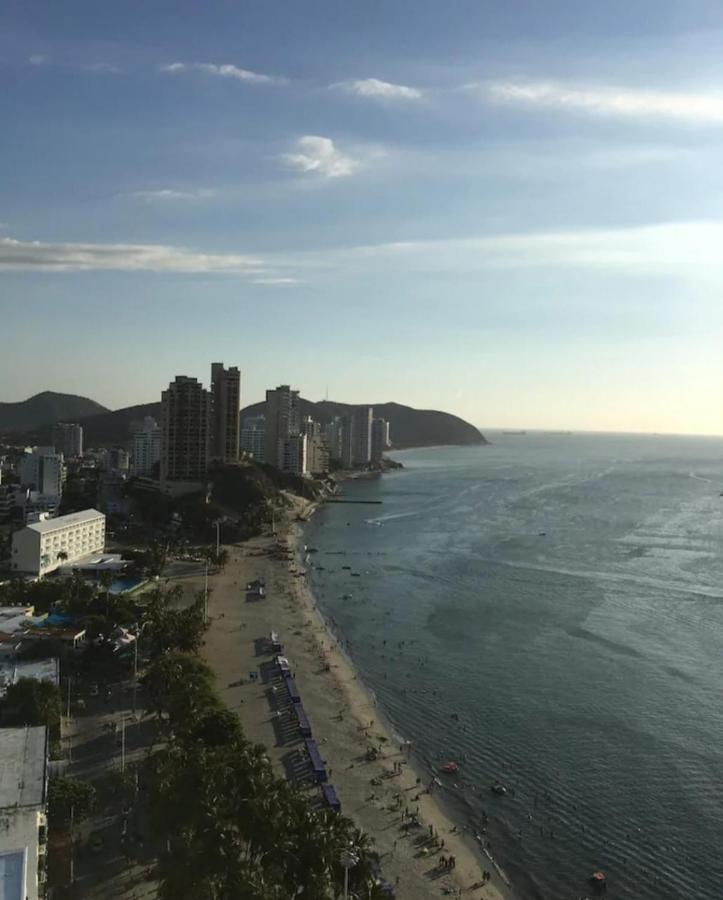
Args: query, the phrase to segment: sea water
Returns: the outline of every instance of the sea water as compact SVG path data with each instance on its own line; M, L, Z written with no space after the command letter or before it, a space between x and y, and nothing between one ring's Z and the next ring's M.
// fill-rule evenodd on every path
M587 877L598 868L608 875L608 896L625 900L721 900L723 889L723 440L710 438L531 433L493 436L492 446L415 450L391 454L406 468L374 479L345 482L342 490L348 499L381 500L383 505L324 505L306 528L306 543L319 549L309 573L320 608L349 646L347 651L401 735L414 741L418 764L433 774L446 759L460 763L459 777L444 776L443 796L473 833L488 825L484 838L522 896L564 900L589 893ZM503 797L489 791L496 778L509 789Z

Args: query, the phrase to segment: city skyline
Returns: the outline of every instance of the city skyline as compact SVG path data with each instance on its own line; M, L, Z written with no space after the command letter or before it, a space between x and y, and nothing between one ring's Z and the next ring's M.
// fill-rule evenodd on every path
M720 434L723 269L718 259L723 227L717 158L723 132L722 9L708 2L576 4L556 0L541 7L528 3L387 3L379 7L281 2L272 9L247 5L130 2L117 10L74 0L64 5L8 3L0 15L0 72L7 140L0 149L5 178L0 196L0 307L5 343L0 365L1 401L20 401L46 388L90 397L113 409L153 401L174 374L206 379L207 359L233 359L242 371L242 406L261 400L271 385L293 383L305 397L369 405L389 401L452 412L481 427ZM37 336L52 325L52 338L38 355Z

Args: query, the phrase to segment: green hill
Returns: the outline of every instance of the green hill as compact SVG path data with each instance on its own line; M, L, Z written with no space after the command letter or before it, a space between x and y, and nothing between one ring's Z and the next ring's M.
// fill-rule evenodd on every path
M9 432L30 430L50 426L59 421L76 421L92 415L108 412L107 408L90 399L75 395L46 391L19 402L0 403L0 431Z

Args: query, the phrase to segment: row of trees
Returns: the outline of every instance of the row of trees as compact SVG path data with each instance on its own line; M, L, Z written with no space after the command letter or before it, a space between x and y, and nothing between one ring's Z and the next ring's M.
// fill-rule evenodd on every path
M152 816L156 832L168 836L169 853L159 862L160 897L194 900L220 900L227 897L249 900L279 900L298 896L310 900L327 900L340 894L344 877L343 860L351 847L358 861L349 874L351 894L374 898L386 897L375 884L376 857L366 836L348 819L329 810L313 808L302 793L275 775L264 748L245 739L237 716L221 704L214 691L213 676L208 666L195 655L174 650L162 653L151 665L144 679L149 696L167 734L166 745L151 758L149 782Z

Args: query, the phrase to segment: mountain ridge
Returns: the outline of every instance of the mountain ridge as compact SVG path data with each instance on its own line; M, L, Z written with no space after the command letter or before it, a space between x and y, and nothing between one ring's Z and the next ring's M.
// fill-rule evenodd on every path
M12 402L0 402L0 430L11 431L36 428L47 424L51 425L59 421L73 421L109 411L106 407L89 398L77 395L51 391L43 391L22 401Z
M0 431L38 444L50 441L52 426L56 421L69 420L78 422L84 429L84 444L88 446L119 445L129 442L134 424L142 422L145 415L160 419L161 401L110 410L87 398L51 392L44 392L18 404L0 404L0 413L6 408L26 405L40 397L50 396L78 402L36 404L30 408L37 411L35 423L26 421L31 417L25 410L25 422L17 420L13 423L9 414L0 418ZM299 397L299 409L302 417L310 415L322 423L330 421L334 416L346 414L357 406L368 405L374 408L375 415L390 421L390 435L393 447L397 449L441 445L482 445L488 443L478 428L457 416L438 410L421 410L391 401L377 404L350 404L326 400L315 402ZM263 401L241 408L241 420L264 412L265 403ZM41 421L36 420L48 408L63 412ZM74 410L94 409L90 414L80 415Z

